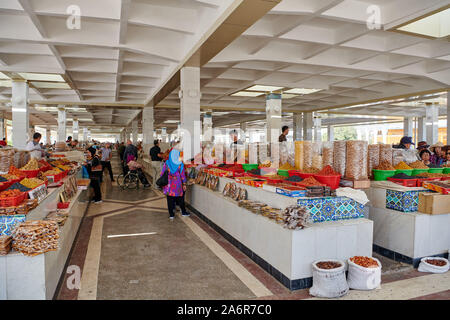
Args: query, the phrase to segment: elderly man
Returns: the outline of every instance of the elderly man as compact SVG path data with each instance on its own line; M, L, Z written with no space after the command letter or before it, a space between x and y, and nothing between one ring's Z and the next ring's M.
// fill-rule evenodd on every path
M104 147L101 148L101 152L102 156L101 158L101 162L103 169L102 173L106 167L107 168L109 172L111 182L114 182L113 174L111 165L112 149L110 143L106 143Z
M128 171L127 168L127 164L130 160L133 155L134 158L136 162L138 158L138 151L136 147L136 146L133 145L131 140L129 138L127 141L127 145L124 152L123 157L124 173L125 175Z

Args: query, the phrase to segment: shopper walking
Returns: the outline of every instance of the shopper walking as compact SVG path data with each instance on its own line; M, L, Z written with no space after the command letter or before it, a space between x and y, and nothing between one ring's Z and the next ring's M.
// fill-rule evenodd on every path
M91 147L87 149L89 150L90 156L87 161L86 166L89 176L91 182L90 185L94 191L94 197L93 199L94 203L102 203L102 197L100 185L101 177L103 170L100 159L95 148Z
M160 140L154 140L154 146L151 148L149 153L151 158L151 164L153 171L152 177L153 181L153 188L157 188L156 181L160 176L161 172L162 162L163 158L163 154L161 152L159 141Z
M182 214L185 217L190 215L185 208L184 195L186 190L186 186L187 180L185 172L184 165L181 159L180 150L174 149L169 153L169 158L164 164L162 169L161 176L168 170L168 184L163 187L163 191L167 198L167 203L169 214L169 218L172 222L174 218L174 214L175 204L176 204L181 208Z
M102 155L101 158L101 162L103 170L102 173L106 167L108 169L111 182L114 182L113 174L111 165L112 149L110 143L106 143L104 147L101 148Z

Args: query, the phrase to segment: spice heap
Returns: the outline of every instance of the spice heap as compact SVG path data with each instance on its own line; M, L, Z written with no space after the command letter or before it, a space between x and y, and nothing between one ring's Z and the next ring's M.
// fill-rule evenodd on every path
M1 236L0 237L0 255L4 255L8 254L11 249L12 238L11 236L3 235Z
M262 177L270 179L282 180L285 180L286 178L285 176L281 176L276 174L268 174L270 175L265 175Z
M17 189L23 192L26 192L32 189L25 186L20 183L17 182L15 183L6 189L7 190L12 190Z
M295 170L295 167L291 166L289 162L287 162L285 163L278 168L281 170Z
M50 251L58 250L58 241L59 237L58 224L52 221L35 220L37 221L27 221L22 223L14 230L12 246L14 250L18 251L28 256L33 256Z
M303 173L317 173L321 170L320 169L313 167L306 167L302 170L300 171Z
M403 161L400 162L395 166L396 171L397 170L410 170L414 168L411 167Z
M19 183L21 184L28 188L33 189L37 187L44 183L45 182L37 178L25 178Z
M0 198L4 199L6 198L10 198L19 196L23 194L23 192L17 189L13 189L15 190L6 190L1 192L0 194Z
M433 173L426 172L418 174L422 177L429 178L436 178L447 177L448 175L449 174L437 173ZM417 176L416 177L417 179Z
M393 167L392 167L391 163L388 161L384 160L382 161L381 161L379 165L375 168L373 169L380 170L388 170L392 171L397 170Z
M270 160L267 160L263 162L258 166L261 167L271 167L272 164Z
M424 261L426 262L433 265L441 267L446 265L447 264L446 261L442 260L434 259L429 259Z
M7 172L11 175L13 175L19 178L22 178L26 176L26 174L21 171L14 166L10 166L9 172Z
M298 206L289 206L283 211L282 216L284 220L284 227L290 229L297 230L305 228L310 222L310 217L309 213L306 209L306 208Z
M337 262L329 261L322 261L317 263L316 262L316 266L320 269L333 269L341 267L341 264Z
M291 176L285 179L286 181L297 182L301 182L303 179L301 177L294 175L292 176Z
M417 161L410 163L409 166L414 169L428 169L428 168L422 161L418 160Z
M339 173L335 172L331 166L327 165L322 170L317 173L317 175L330 176L340 175Z
M325 186L325 184L322 184L319 182L313 177L308 177L299 183L299 185L307 187L308 186Z
M351 258L350 257L350 261L360 266L367 268L375 268L379 267L377 261L369 257L361 256L355 256Z
M21 168L21 170L35 170L39 169L39 165L38 161L34 158L31 158L26 165Z

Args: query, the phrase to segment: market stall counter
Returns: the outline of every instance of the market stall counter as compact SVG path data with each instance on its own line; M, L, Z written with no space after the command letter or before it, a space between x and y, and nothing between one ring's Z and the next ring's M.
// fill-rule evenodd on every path
M70 203L64 211L63 224L58 221L59 229L58 249L56 250L30 256L14 250L0 257L0 300L23 299L44 300L53 298L64 267L82 219L88 205L88 192L87 187L79 187L75 186L75 190L71 189L71 195L63 199ZM16 218L16 228L23 221L30 222L45 221L50 212L56 212L57 206L69 191L69 185L73 187L73 182L76 177L81 177L81 173L78 167L77 172L64 178L61 186L48 189L48 193L40 199L39 204L25 215L0 216L4 220L9 219L12 224ZM4 227L4 233L8 234Z
M367 256L372 256L372 242L373 222L363 217L364 215L351 206L346 208L347 212L353 212L355 219L349 217L338 217L336 221L329 221L314 223L309 227L299 230L285 228L274 220L259 214L254 214L230 198L223 195L222 191L228 183L235 183L233 179L225 177L218 177L218 184L215 191L198 184L191 185L188 189L186 195L186 200L191 210L204 220L234 245L289 289L294 290L311 287L312 283L312 271L311 264L318 259L337 259L345 261L354 255ZM308 198L291 197L248 185L238 184L240 188L246 189L248 200L259 200L272 207L283 209L290 206L295 206ZM327 210L335 210L332 214L336 215L341 208L324 208L320 210L325 216ZM335 199L337 204L341 200Z
M421 193L431 195L431 191L421 187L406 187L387 181L377 181L372 183L372 187L365 192L370 200L369 208L370 212L369 217L374 223L373 246L373 251L392 259L410 264L417 268L422 257L435 256L446 257L450 248L450 208L447 213L433 214L419 212L419 201Z

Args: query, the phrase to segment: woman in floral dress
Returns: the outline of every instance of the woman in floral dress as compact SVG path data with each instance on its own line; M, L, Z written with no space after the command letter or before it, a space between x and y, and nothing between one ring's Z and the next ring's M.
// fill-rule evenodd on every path
M167 169L168 171L168 184L163 187L163 191L167 198L168 212L169 210L169 217L171 221L174 219L174 215L175 203L180 207L182 212L182 216L189 216L190 214L185 210L184 194L186 190L186 186L187 180L186 176L183 162L181 161L180 150L174 149L169 153L169 158L164 164L161 173L161 177Z

